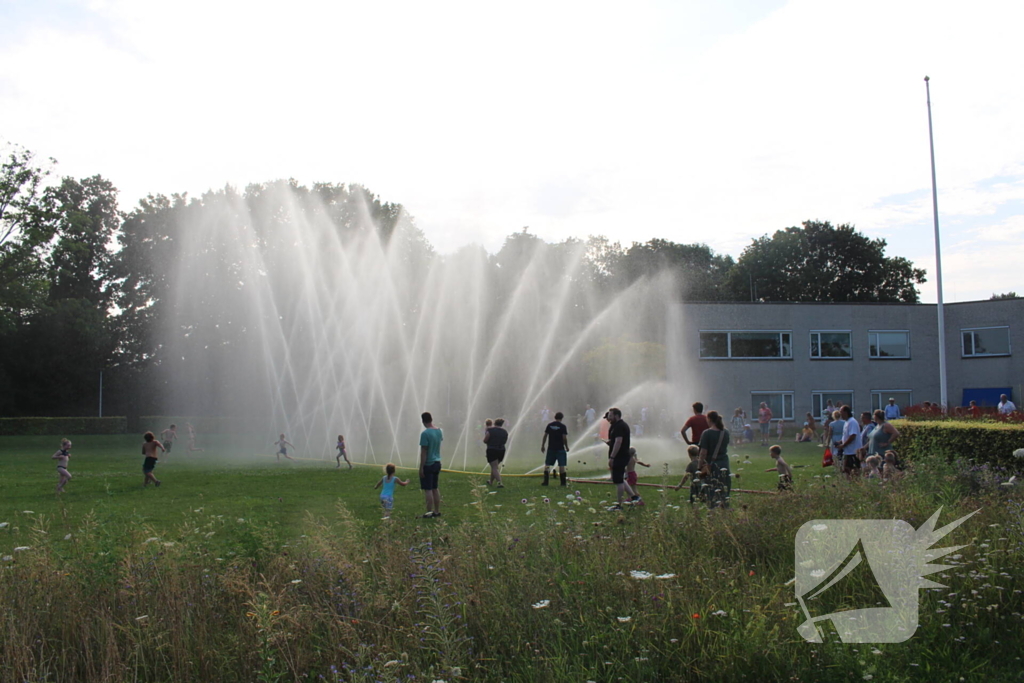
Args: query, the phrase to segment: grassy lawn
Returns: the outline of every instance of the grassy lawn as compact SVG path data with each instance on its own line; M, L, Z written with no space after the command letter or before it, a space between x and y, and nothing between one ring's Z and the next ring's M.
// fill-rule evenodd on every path
M382 521L375 485L380 465L337 470L332 459L277 463L268 444L209 437L206 452L188 454L181 443L156 469L163 486L143 488L138 437L75 437L68 491L57 499L52 460L57 438L0 438L0 659L0 681L10 681L544 681L898 681L1021 680L1024 544L1023 501L1016 485L939 463L922 463L897 483L847 482L820 468L820 447L783 442L785 457L799 467L793 493L736 493L728 512L687 505L687 492L644 486L645 507L618 512L604 510L614 488L601 483L542 488L537 477L508 476L504 490L487 489L483 474L442 474L443 519L424 520L417 482L397 491L394 519ZM949 588L920 590L920 628L905 644L806 643L795 630L803 620L792 586L796 532L814 519L902 519L919 528L941 505L940 525L981 509L937 546L961 545L935 580ZM681 443L640 440L641 483L677 483L685 463ZM766 447L735 447L736 488L773 491L776 479ZM569 454L572 475L602 476L603 451L585 449ZM542 462L538 449L511 453L506 473L525 473ZM858 577L848 590L870 589Z

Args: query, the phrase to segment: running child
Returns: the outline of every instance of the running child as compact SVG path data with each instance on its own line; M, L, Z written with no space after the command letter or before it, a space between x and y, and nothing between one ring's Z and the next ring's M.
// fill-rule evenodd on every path
M162 444L158 441L152 432L146 432L144 435L144 443L142 447L142 453L145 457L143 466L144 480L144 487L148 485L150 481L154 482L156 487L160 487L161 481L156 479L153 473L158 460L157 450L164 452L165 450Z
M396 466L389 462L385 467L385 476L380 479L373 489L382 488L380 500L384 513L384 518L389 519L393 508L394 498L394 492L396 483L404 487L409 484L409 480L403 481L396 476Z
M56 494L62 493L67 482L71 480L72 476L67 467L70 456L70 450L73 443L65 437L61 443L61 448L51 458L57 461L56 470L59 478L56 487Z
M778 491L788 491L792 490L792 468L782 457L782 448L778 445L774 445L769 449L770 457L776 460L776 467L770 468L765 470L766 472L777 471L779 476L778 487Z
M280 458L282 455L289 460L295 460L288 455L287 449L288 445L295 449L294 445L286 440L285 434L281 433L279 436L279 440L274 444L278 446L277 457L277 461L280 462Z
M626 466L626 478L627 490L631 496L631 502L635 505L644 505L643 499L639 496L637 483L638 476L635 470L636 465L638 464L648 468L652 466L639 460L636 449L631 447L629 450L629 460Z
M161 432L162 447L167 454L171 452L173 444L177 437L176 428L176 424L171 424L169 427Z
M194 427L189 423L185 423L188 431L188 440L187 447L189 452L204 452L204 449L197 449L195 446L196 437L196 433Z
M348 465L350 470L354 467L347 457L347 450L345 440L343 435L339 434L336 449L339 453L336 457L337 464L337 468L340 468L340 462L342 458L345 460Z

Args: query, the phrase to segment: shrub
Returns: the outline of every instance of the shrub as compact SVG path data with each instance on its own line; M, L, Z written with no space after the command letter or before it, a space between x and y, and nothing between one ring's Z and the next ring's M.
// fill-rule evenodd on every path
M124 434L127 430L127 417L23 417L21 418L0 418L0 436L31 436Z
M902 457L913 460L940 456L950 461L957 458L1003 467L1020 468L1024 461L1014 457L1014 451L1024 448L1024 425L1018 424L969 420L916 421L901 420L893 423L901 434L896 448Z
M179 429L179 436L187 435L186 424L192 424L198 434L238 434L253 430L253 426L242 418L222 417L184 416L139 416L138 421L138 432L151 431L158 434L172 424L176 424Z

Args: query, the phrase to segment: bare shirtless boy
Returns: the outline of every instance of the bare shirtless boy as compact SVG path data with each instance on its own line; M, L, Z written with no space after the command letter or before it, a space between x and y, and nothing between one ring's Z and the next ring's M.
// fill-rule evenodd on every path
M61 447L51 458L57 461L56 469L59 479L56 488L56 494L62 493L67 482L71 480L72 476L67 467L70 456L70 450L72 445L71 441L66 438L62 440Z
M161 484L161 481L156 479L153 472L158 460L157 450L164 452L165 450L161 443L156 438L152 432L146 432L144 435L144 443L142 447L142 453L145 457L143 466L144 480L144 488L151 480L158 488Z
M792 468L782 457L782 448L776 444L770 447L770 457L776 460L776 467L770 468L765 470L766 472L777 471L779 479L778 486L778 491L787 491L792 490Z

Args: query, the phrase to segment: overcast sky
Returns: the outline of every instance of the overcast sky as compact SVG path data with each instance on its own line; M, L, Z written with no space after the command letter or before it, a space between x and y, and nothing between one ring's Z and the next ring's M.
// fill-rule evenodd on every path
M809 219L851 223L929 271L923 300L935 301L929 154L924 75L931 76L946 301L963 301L1024 288L1024 92L1017 75L1024 2L971 2L682 0L661 2L424 0L225 2L214 0L0 0L0 139L58 159L57 173L79 177L100 173L118 186L125 210L149 193L190 192L283 178L363 184L385 200L403 204L442 253L475 241L495 251L507 235L524 227L550 241L601 233L624 244L658 237L680 242L703 242L735 257L751 239Z

